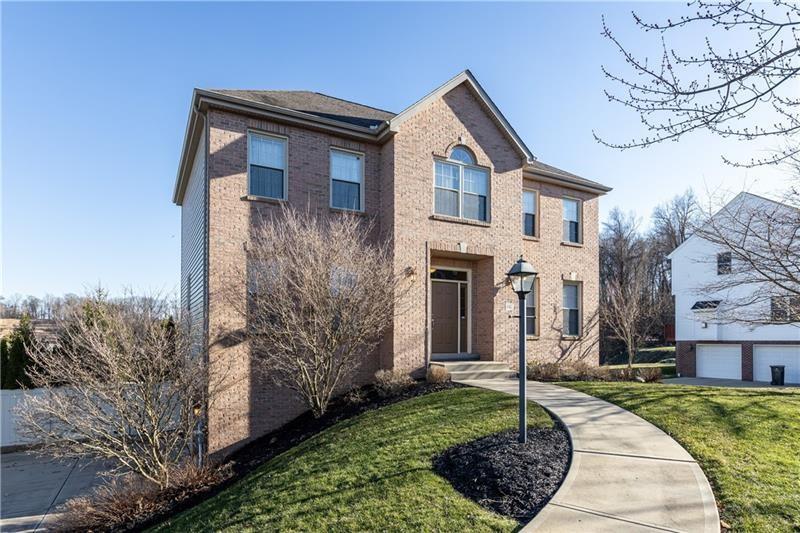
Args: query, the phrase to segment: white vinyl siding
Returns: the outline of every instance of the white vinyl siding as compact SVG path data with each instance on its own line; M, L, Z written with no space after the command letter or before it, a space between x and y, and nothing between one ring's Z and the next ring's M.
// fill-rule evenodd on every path
M285 200L287 195L287 139L253 132L248 132L248 177L249 189L248 194L255 196Z
M364 210L363 195L364 169L364 158L363 154L334 149L330 153L331 201L331 207L350 210L360 211Z
M204 349L205 333L206 285L207 281L206 262L207 216L206 137L203 133L196 150L181 207L181 306L184 317L189 325L192 344L192 353L199 354Z
M581 214L581 208L580 201L572 198L563 198L563 234L562 238L564 242L575 243L580 243L582 230L580 222Z

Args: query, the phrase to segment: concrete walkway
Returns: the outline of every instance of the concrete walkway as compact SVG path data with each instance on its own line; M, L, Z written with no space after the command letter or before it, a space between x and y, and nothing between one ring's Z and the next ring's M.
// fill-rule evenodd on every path
M0 457L2 464L2 474L0 481L2 496L0 507L0 532L41 531L51 529L57 518L52 512L68 499L80 495L88 494L101 480L99 472L106 469L103 464L94 462L89 463L73 460L62 462L24 452L3 453Z
M539 382L528 382L527 390L528 398L546 408L564 423L572 440L573 454L569 471L562 485L549 503L523 530L528 531L567 532L590 531L594 533L626 531L659 531L720 532L719 518L713 494L704 473L685 449L665 433L648 422L617 406L577 391ZM515 379L462 381L466 384L517 395L519 382Z

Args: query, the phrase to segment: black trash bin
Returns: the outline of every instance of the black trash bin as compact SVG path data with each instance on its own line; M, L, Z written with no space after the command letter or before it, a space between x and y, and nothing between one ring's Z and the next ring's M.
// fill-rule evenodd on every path
M771 385L783 386L785 377L785 365L770 365L772 378Z

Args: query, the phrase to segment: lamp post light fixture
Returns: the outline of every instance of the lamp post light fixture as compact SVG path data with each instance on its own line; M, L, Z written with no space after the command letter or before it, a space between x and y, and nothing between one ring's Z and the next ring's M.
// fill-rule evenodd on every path
M524 260L521 254L519 259L508 272L507 276L512 286L513 291L517 293L519 300L519 433L518 442L523 443L527 442L526 386L527 374L525 349L526 339L526 295L532 291L535 278L537 274L532 265Z

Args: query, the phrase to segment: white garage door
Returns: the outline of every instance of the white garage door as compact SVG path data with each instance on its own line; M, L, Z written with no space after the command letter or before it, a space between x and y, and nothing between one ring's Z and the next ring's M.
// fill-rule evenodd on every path
M703 345L697 344L696 373L697 377L734 379L741 379L742 375L741 356L741 345Z
M755 381L763 381L767 382L771 381L771 374L770 365L785 365L785 382L797 384L800 383L800 346L782 345L754 345L753 361L754 367L753 372Z

